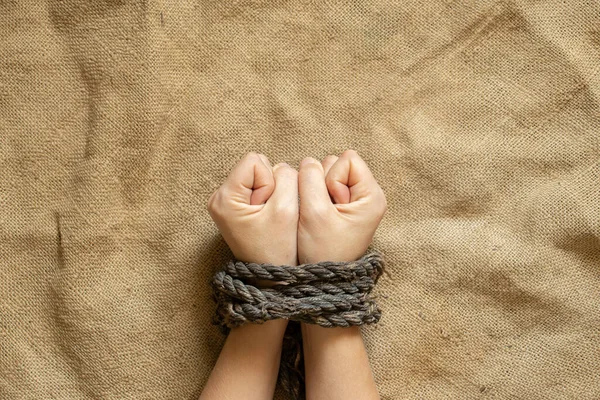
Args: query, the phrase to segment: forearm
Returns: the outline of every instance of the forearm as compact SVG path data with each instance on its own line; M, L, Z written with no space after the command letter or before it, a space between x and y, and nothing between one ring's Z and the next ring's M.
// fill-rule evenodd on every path
M363 400L379 399L377 389L359 326L327 328L312 324L303 324L301 326L302 331L305 368L305 376L306 396L307 400L320 399L340 400L349 398ZM357 257L329 254L310 257L310 262L317 262L321 260L350 261Z
M206 385L199 400L220 400L237 399L259 400L272 399L278 376L283 338L288 324L288 320L278 319L259 324L249 323L232 329L228 336ZM296 254L288 257L273 257L271 262L276 264L297 265ZM268 285L273 282L259 281L260 285ZM255 262L268 262L260 259Z
M379 399L379 397L359 327L357 326L346 328L327 328L309 324L302 324L302 330L305 364L305 376L307 400L316 399L358 399L362 400Z
M200 398L201 400L222 399L240 399L257 400L272 399L278 374L283 336L287 325L287 320L275 320L260 324L248 324L237 328L233 328L228 336L215 366Z

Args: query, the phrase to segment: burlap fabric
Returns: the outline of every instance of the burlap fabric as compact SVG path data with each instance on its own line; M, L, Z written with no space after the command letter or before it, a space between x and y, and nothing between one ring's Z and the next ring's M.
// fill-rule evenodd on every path
M600 6L594 1L254 1L0 0L0 399L196 399L218 355L224 337L210 322L214 310L209 285L213 272L232 256L205 209L208 196L221 184L234 164L248 151L264 152L273 162L285 161L296 167L304 156L324 157L353 147L364 157L389 198L389 209L373 244L387 255L389 274L378 281L382 320L362 329L382 399L599 399L600 391Z

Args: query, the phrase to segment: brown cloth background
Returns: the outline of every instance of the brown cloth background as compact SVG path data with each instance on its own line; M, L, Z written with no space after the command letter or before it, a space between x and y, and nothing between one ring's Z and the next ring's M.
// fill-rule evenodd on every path
M206 200L246 151L264 152L273 162L286 161L296 167L304 156L324 157L353 147L366 159L389 199L389 209L373 243L388 257L390 277L383 276L377 289L383 314L380 324L362 329L382 399L600 399L600 5L593 1L461 1L439 0L320 1L0 0L0 399L196 399L218 355L224 338L210 322L214 309L207 286L213 271L231 256L206 210Z

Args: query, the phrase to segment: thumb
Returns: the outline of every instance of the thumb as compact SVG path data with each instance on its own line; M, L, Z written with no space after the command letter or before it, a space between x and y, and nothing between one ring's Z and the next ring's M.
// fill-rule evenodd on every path
M346 150L331 167L326 178L326 184L335 202L338 204L350 203L359 200L376 192L378 184L364 160L353 150Z
M308 157L301 161L298 177L298 183L300 199L300 213L302 210L309 211L319 210L323 211L332 204L326 184L324 170L320 162L310 157Z
M269 165L266 164L262 154L250 152L237 163L226 180L223 185L227 195L236 201L245 204L256 205L264 203L272 194L274 187L273 176Z
M273 166L273 173L275 184L275 188L272 195L267 202L267 207L276 205L279 207L292 210L297 212L298 206L298 172L285 163L281 163Z

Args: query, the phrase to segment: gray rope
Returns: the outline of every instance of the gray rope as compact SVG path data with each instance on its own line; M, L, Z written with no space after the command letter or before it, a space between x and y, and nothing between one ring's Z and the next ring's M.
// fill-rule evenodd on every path
M328 327L338 326L343 327L374 323L379 321L381 314L374 300L370 299L370 294L383 270L384 265L382 255L375 251L365 255L358 260L349 262L335 262L329 261L295 266L249 263L238 261L229 261L223 269L215 274L212 281L213 297L217 304L217 312L216 323L232 328L247 323L260 323L275 319L285 319ZM280 283L270 288L260 288L248 282L255 279L275 281Z
M381 312L376 303L370 295L384 269L384 260L382 254L377 251L370 251L358 260L347 262L326 261L296 266L250 263L234 260L230 261L219 271L212 278L213 299L218 306L212 323L220 325L225 334L231 328L248 323L262 323L275 319L290 319L284 340L279 382L295 399L303 398L303 370L302 347L299 323L316 324L325 327L345 327L376 323L380 320ZM278 282L275 286L262 288L253 283L256 279Z

